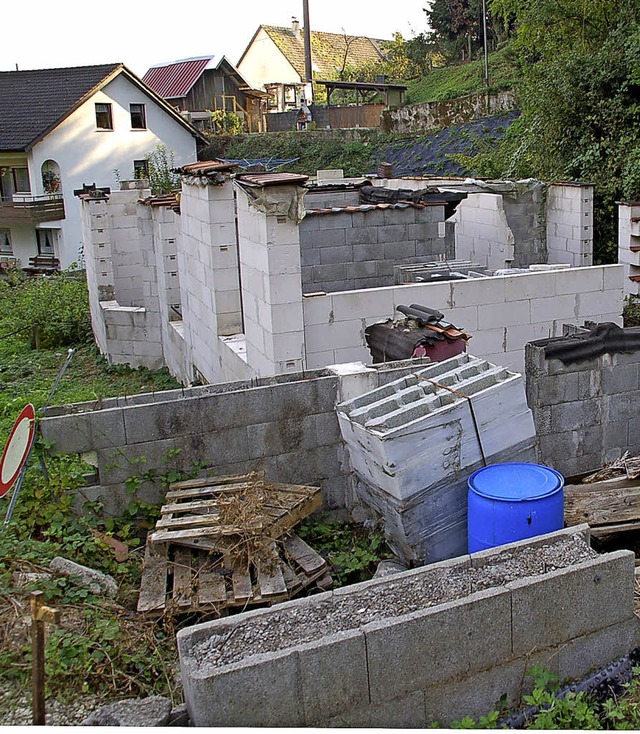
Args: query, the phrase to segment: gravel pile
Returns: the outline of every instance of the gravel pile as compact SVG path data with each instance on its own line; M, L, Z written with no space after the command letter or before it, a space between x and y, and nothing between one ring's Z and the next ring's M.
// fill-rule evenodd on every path
M77 725L86 718L103 703L99 697L89 695L70 702L61 702L49 699L46 703L46 726L73 726ZM0 711L3 726L28 726L32 724L32 717L31 698L24 694L16 698L14 690L6 692L0 692Z
M307 603L263 612L237 623L220 624L221 634L214 634L192 648L191 655L195 662L203 667L212 668L239 662L250 655L269 653L311 642L332 634L356 629L370 623L407 614L461 598L475 592L500 586L520 578L528 578L585 561L597 556L582 536L577 534L562 537L543 546L525 547L496 556L480 568L468 569L452 567L431 570L426 568L369 586L355 593L337 591L312 599Z

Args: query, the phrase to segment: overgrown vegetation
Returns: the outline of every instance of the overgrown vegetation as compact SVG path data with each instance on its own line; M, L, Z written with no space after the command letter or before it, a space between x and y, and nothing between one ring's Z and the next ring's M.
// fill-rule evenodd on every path
M31 649L29 622L29 592L42 589L46 603L61 611L60 626L50 626L46 646L46 684L48 697L71 702L86 694L105 701L158 694L170 697L176 705L181 699L175 640L176 626L197 622L198 617L176 618L170 610L159 620L144 619L136 613L145 537L159 510L138 498L138 491L143 481L154 481L164 486L185 476L173 470L174 454L168 453L165 467L151 468L141 457L138 473L125 482L130 504L119 518L105 516L99 501L83 501L80 489L92 467L74 456L50 455L50 447L38 442L10 525L0 527L0 680L10 693L3 698L3 710L30 697ZM54 404L101 400L107 397L179 387L166 370L155 371L108 365L89 338L86 286L80 273L26 280L16 272L0 281L0 441L3 445L19 410L29 401L38 409L44 405L69 348L77 349L55 395ZM381 539L339 524L330 524L334 545L331 551L338 584L369 577ZM116 599L98 596L65 577L49 576L49 562L58 555L114 576L120 588ZM108 540L117 539L128 547L128 559L118 563ZM43 324L39 350L32 347L33 324ZM6 511L10 494L1 500Z
M379 130L362 130L337 135L335 131L318 131L270 133L263 135L237 136L225 139L223 147L220 141L216 141L203 154L204 158L220 156L233 159L253 158L298 159L287 167L287 171L314 175L318 169L339 168L344 169L345 176L358 176L375 169L375 154L380 144L385 138Z
M561 698L557 697L560 686L560 679L553 673L537 665L531 668L528 673L534 680L532 693L523 697L524 704L528 707L534 707L535 712L529 716L524 729L564 730L639 729L640 723L640 668L634 668L632 681L623 685L623 695L612 695L604 700L586 692L569 692ZM496 729L499 723L509 712L503 706L476 721L468 716L453 724L451 728L468 729Z

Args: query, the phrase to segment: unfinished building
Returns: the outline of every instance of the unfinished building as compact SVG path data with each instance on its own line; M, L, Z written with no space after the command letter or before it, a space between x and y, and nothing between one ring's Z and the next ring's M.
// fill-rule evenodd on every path
M86 263L94 331L101 350L111 362L151 367L166 365L184 384L225 382L307 370L353 361L372 362L364 333L369 325L396 316L396 306L417 303L439 310L473 337L469 347L474 355L522 372L525 342L560 335L562 323L582 324L585 320L620 322L626 265L592 266L593 218L591 186L565 183L434 180L341 179L322 171L315 182L296 174L234 174L232 165L207 161L183 167L181 196L151 197L139 181L111 194L92 190L82 195Z

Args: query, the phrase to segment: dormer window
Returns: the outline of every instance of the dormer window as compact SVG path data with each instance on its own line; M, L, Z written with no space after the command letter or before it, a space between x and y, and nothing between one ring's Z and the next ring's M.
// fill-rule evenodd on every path
M131 129L146 129L146 119L145 104L131 103L130 105Z
M96 127L101 130L113 130L112 109L112 105L109 103L95 103L96 123Z

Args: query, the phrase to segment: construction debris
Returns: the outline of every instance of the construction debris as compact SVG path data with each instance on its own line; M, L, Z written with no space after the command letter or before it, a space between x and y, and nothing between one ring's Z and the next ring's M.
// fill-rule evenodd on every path
M325 560L302 540L290 532L297 523L321 507L321 488L267 482L264 472L241 476L198 479L171 484L155 530L148 535L138 609L143 614L162 614L166 612L206 612L222 616L232 609L287 600L313 585L321 589L329 588L332 582Z
M587 522L591 527L591 534L596 538L605 539L623 532L640 530L640 457L632 457L626 452L622 457L596 472L582 479L581 483L565 485L565 522L567 526Z
M361 481L358 491L363 500L384 517L388 544L399 558L408 565L419 565L447 559L467 552L467 479L472 472L491 463L535 460L535 430L531 412L527 405L522 376L469 355L464 354L428 367L338 405L338 417L342 435L347 445L352 466Z

